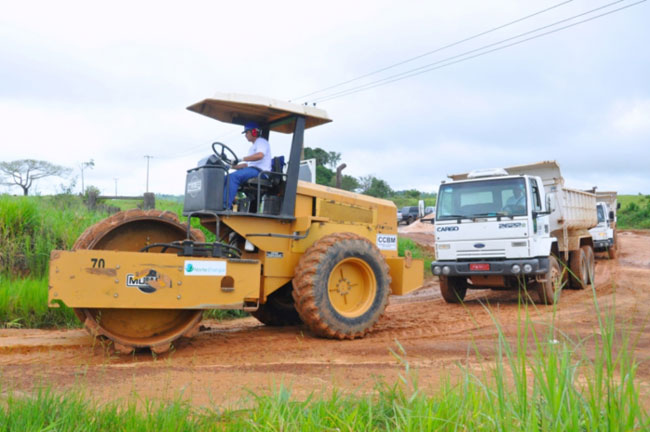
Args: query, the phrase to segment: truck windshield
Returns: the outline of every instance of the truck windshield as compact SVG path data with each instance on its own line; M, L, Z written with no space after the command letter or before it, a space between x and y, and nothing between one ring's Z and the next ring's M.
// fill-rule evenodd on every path
M597 211L598 223L605 222L605 211L603 205L598 205L597 207Z
M527 204L525 182L524 178L510 178L508 179L484 179L471 182L445 184L441 186L438 197L436 221L449 220L463 218L509 216L523 216L527 214Z

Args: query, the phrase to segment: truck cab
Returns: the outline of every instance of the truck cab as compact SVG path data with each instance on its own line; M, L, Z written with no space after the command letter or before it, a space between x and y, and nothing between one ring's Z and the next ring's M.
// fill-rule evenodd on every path
M597 211L598 225L590 230L592 236L594 241L594 251L598 252L601 251L607 251L613 244L614 231L613 226L613 218L609 217L614 215L610 213L607 203L598 201L596 209Z

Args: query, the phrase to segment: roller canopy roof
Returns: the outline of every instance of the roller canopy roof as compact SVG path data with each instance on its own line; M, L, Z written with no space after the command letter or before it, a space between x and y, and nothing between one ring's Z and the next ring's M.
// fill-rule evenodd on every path
M188 109L223 122L242 125L249 121L256 121L263 127L268 126L270 130L283 133L294 133L295 115L299 115L305 117L305 128L315 127L332 121L324 110L317 108L258 96L229 93L218 93L213 98L205 99L186 108Z

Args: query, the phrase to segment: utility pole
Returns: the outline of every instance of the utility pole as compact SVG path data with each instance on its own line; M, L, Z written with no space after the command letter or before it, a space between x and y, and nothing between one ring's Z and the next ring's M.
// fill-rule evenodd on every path
M81 192L82 196L85 192L84 177L84 169L86 168L90 168L94 167L94 161L95 160L91 159L89 161L85 162L83 162L79 164L81 172Z
M147 165L146 184L146 193L150 192L149 191L149 187L148 189L149 183L149 160L154 156L146 155L143 157L147 159Z
M114 178L115 186L115 192L114 196L117 197L117 184L118 178Z

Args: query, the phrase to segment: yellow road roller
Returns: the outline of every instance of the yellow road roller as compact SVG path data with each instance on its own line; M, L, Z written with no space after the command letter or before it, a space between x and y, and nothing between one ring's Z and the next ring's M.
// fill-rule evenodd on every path
M274 158L271 170L263 171L243 184L234 208L225 208L223 196L229 170L240 161L237 155L223 143L212 144L214 154L187 171L183 214L188 222L181 222L175 213L156 210L131 210L118 213L88 228L79 238L71 251L56 250L51 253L49 281L49 305L56 308L62 303L72 308L90 334L112 341L116 350L125 354L145 347L158 354L167 351L178 338L197 335L204 309L236 309L248 311L262 323L273 326L305 324L315 336L339 339L362 338L384 313L389 294L402 295L422 286L423 262L407 255L398 257L396 207L392 202L317 184L310 182L309 166L301 162L304 130L332 121L322 109L254 96L231 94L220 94L192 105L188 109L219 121L239 125L257 122L261 136L268 138L270 132L292 134L290 153L285 167L281 157ZM202 231L191 226L193 219L215 235L214 241L207 242Z

